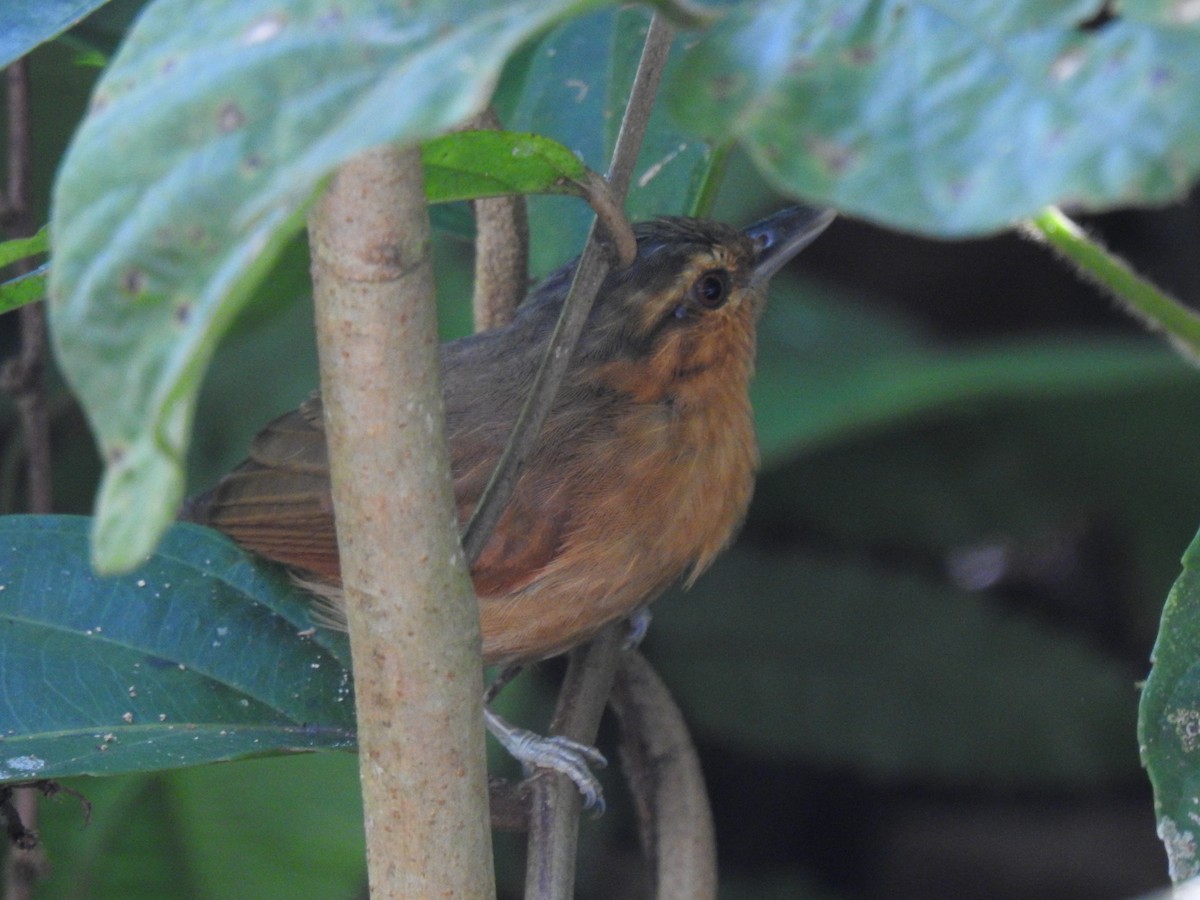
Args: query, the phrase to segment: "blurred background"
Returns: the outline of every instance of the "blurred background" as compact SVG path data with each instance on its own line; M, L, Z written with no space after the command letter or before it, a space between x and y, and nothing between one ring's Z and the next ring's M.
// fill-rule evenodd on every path
M1037 244L1015 235L952 243L921 240L843 218L778 279L762 324L755 401L764 458L756 498L738 543L689 591L658 601L644 650L677 697L698 743L716 818L724 898L1128 898L1166 884L1166 865L1135 735L1138 680L1145 676L1162 605L1200 520L1200 375ZM95 806L86 828L75 800L44 803L42 838L53 868L41 897L356 897L364 890L356 762L349 754L251 761L162 774L72 782ZM290 249L214 360L198 412L189 489L200 490L241 459L251 436L271 417L294 406L317 384L305 251L300 241ZM1200 215L1192 201L1163 209L1118 212L1084 219L1108 244L1187 303L1200 297ZM32 56L38 167L35 188L41 202L98 70L79 65L78 49L59 41ZM615 768L603 773L611 810L583 826L580 897L638 897L645 891L631 811ZM100 467L83 416L57 377L52 392L56 505L59 512L89 512ZM435 213L443 330L447 338L469 331L470 227L465 209ZM735 152L717 202L715 215L740 226L785 204ZM23 511L22 445L11 400L0 394L0 513ZM505 693L508 714L541 728L561 666L550 661ZM520 897L520 841L497 838L504 897ZM532 202L534 236L550 222L584 220L569 200ZM17 347L16 316L0 317L0 359ZM119 35L130 9L118 7L88 27ZM537 275L564 260L534 251ZM606 730L602 750L617 757Z

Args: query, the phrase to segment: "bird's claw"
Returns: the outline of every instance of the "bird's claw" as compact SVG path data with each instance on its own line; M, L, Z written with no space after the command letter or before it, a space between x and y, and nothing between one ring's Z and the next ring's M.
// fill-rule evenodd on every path
M606 808L600 783L592 773L589 767L604 768L607 763L605 757L593 747L561 736L542 736L525 730L520 737L519 749L509 751L524 765L528 775L535 769L549 769L563 774L570 778L582 796L585 810L594 808L598 816Z
M652 615L647 607L642 607L630 615L626 621L629 631L621 648L626 651L638 648L646 636L652 620Z
M583 798L584 808L595 808L597 814L603 813L605 807L601 785L591 771L591 767L604 768L607 764L605 757L594 747L560 736L541 736L531 731L513 726L489 709L485 709L485 719L488 729L511 756L520 761L527 774L537 769L547 769L565 774L574 783Z

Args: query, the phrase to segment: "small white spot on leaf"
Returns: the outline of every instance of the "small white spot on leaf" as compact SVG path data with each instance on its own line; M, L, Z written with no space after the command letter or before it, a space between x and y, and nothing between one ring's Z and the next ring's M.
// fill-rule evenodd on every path
M1200 866L1197 865L1195 835L1190 831L1180 831L1174 820L1169 817L1163 817L1159 822L1157 832L1164 845L1168 856L1170 879L1176 883L1200 874Z
M1196 749L1200 736L1200 711L1186 708L1180 708L1168 714L1166 718L1168 723L1174 726L1176 735L1184 751L1189 753Z
M1200 20L1200 0L1176 0L1173 11L1175 20L1180 23L1185 24L1189 24Z
M1061 54L1051 65L1050 73L1056 81L1065 82L1075 75L1083 66L1085 59L1084 51L1078 49L1072 49Z
M577 79L569 79L565 81L565 86L576 90L575 103L582 103L586 97L589 91L589 86L587 83Z
M271 15L258 20L250 25L241 36L240 43L244 46L251 46L263 43L273 39L283 32L285 21L284 17L279 15Z
M7 760L5 764L12 769L18 771L25 773L37 772L44 768L45 764L45 760L39 758L31 755L24 755L11 758Z

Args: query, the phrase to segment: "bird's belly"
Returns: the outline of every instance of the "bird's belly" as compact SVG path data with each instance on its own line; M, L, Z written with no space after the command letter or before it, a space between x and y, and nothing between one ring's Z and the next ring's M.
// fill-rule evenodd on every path
M752 490L757 451L748 409L734 419L640 424L635 416L624 420L634 433L615 443L624 450L610 458L600 455L581 468L579 483L571 488L585 514L573 520L555 557L525 586L504 596L480 597L485 662L491 663L550 657L586 640L610 622L628 616L648 604L690 568L690 578L705 568L726 544L744 516Z

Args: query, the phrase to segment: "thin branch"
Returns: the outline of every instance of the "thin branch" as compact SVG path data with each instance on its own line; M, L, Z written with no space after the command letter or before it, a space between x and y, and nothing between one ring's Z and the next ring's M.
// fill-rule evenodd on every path
M28 66L26 60L17 60L6 69L7 142L6 155L6 189L2 209L4 217L24 221L3 223L6 229L19 234L32 233L31 160L31 123L29 103Z
M600 287L613 265L601 248L601 233L594 219L570 289L531 387L530 394L519 415L512 434L463 535L463 544L469 563L474 564L485 546L510 499L547 416ZM612 194L622 204L627 192L648 119L674 35L674 28L656 13L651 20L642 56L614 150L608 177Z
M24 305L18 312L21 331L21 350L4 372L4 386L16 398L25 450L25 471L28 509L33 513L50 513L53 508L53 492L51 470L50 422L47 407L47 389L45 377L47 342L47 331L44 303L38 302Z
M25 452L25 469L28 510L34 513L49 513L53 504L51 474L49 417L47 411L45 372L47 339L43 303L29 303L20 309L21 344L18 355L5 366L0 383L16 400ZM31 179L32 147L32 126L29 97L28 66L24 59L10 64L5 73L7 118L6 189L0 208L3 230L11 236L27 237L36 231L33 209ZM7 861L5 876L5 896L13 900L24 900L33 896L35 884L49 869L41 847L14 848ZM38 795L33 790L17 790L13 801L15 810L30 831L35 831L38 817ZM24 274L34 267L23 259L13 266L18 274Z
M678 27L688 30L704 30L710 27L720 19L726 10L701 3L697 4L686 0L655 0L654 4L663 15Z
M610 701L621 728L622 764L635 799L643 850L652 870L656 900L708 900L716 897L717 883L715 830L699 760L682 715L664 684L641 654L634 651L623 654Z
M20 311L21 341L19 353L5 368L1 381L4 390L14 396L20 415L25 452L28 510L34 513L49 513L52 508L49 425L46 403L45 373L47 345L46 323L43 304L26 304ZM7 174L4 207L4 229L10 237L28 237L36 232L30 183L31 177L32 142L27 63L20 59L6 69L7 144L6 153ZM18 260L12 267L19 276L35 268L30 260Z
M1111 294L1126 311L1152 331L1163 333L1178 351L1193 364L1200 363L1200 315L1135 271L1056 207L1049 207L1024 225L1024 230L1027 235L1049 246L1065 259L1074 264L1079 275Z
M499 777L489 777L489 798L491 826L495 831L512 832L527 832L529 827L530 798L532 789L529 780L524 780L515 782Z
M598 242L589 241L577 266L571 289L531 388L529 397L518 416L513 432L463 535L463 546L469 563L477 561L515 489L566 371L571 353L581 333L596 294L611 266Z
M580 800L574 785L563 774L543 773L535 784L527 864L526 897L550 900L572 897ZM588 644L571 652L568 676L559 697L559 711L550 730L573 739L587 744L594 741L599 720L610 691L625 632L624 623L614 623ZM611 265L598 248L598 228L594 221L574 282L542 364L543 371L553 366L553 387L540 393L536 383L520 419L537 403L540 415L525 426L528 430L522 435L520 420L505 455L512 451L518 437L532 447L589 312L597 290ZM611 161L608 178L613 196L623 204L676 29L657 13L652 18ZM506 489L509 495L519 476L521 457L514 458ZM489 494L502 475L503 459L487 489ZM472 526L485 505L482 500L471 522ZM585 277L589 292L582 295L581 280Z
M630 187L633 173L675 35L675 28L660 13L655 13L651 19L628 102L615 144L607 178L614 197L622 204Z
M475 327L477 331L497 328L510 322L528 287L528 243L529 239L525 197L521 194L472 201L476 224L475 273L473 303Z
M579 791L565 775L544 770L533 779L527 855L526 900L555 900L574 897L575 865L581 803ZM607 626L595 639L573 651L560 693L558 706L551 727L551 732L584 743L593 742L613 683L627 630L623 622Z
M311 212L309 222L319 353L336 522L353 663L371 897L376 898L443 896L478 898L495 896L488 821L478 611L456 530L439 376L428 223L419 151L382 147L357 157L337 172Z

